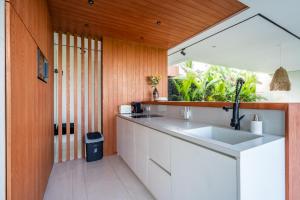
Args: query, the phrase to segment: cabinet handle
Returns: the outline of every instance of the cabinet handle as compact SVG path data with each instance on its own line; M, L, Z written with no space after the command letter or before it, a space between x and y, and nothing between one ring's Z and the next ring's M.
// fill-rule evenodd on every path
M151 161L156 165L170 176L171 176L171 172L170 172L162 167L162 166L152 159L150 158L148 159Z

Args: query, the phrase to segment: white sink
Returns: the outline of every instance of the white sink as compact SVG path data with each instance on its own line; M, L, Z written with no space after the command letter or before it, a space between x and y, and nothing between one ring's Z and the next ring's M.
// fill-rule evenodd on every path
M184 132L187 134L197 138L205 138L233 145L241 143L255 139L263 136L261 136L249 133L250 132L234 130L226 128L222 128L213 126L212 126L200 128L185 130Z

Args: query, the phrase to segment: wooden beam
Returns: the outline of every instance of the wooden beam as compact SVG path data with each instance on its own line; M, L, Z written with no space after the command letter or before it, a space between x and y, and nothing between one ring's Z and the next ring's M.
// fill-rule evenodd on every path
M98 83L99 85L98 79L99 81L98 72L99 65L98 60L98 40L96 37L95 41L94 52L94 129L95 131L99 131L98 128L98 108L99 110L98 104L98 100L99 96L98 91Z
M77 88L78 82L78 73L77 69L78 67L77 61L78 63L78 59L77 38L77 34L75 34L74 37L74 158L75 160L78 159L78 118L77 114L78 112L77 108L78 94Z
M58 110L58 162L62 162L62 34L60 31L58 34L58 67L57 65L58 71Z
M300 199L300 195L299 191L300 185L300 178L299 180L300 174L300 131L300 103L291 103L288 107L286 114L286 126L285 124L286 130L286 200L296 200Z
M91 45L91 39L92 38L88 37L88 131L91 132L93 130L92 125L92 63Z
M11 20L11 16L13 13L11 6L9 3L5 3L5 29L6 33L5 37L5 59L6 67L5 65L6 75L5 79L6 83L5 85L6 87L6 100L5 98L6 104L6 149L6 196L7 200L11 200L12 199L13 183L12 176L13 178L12 169L12 126L13 122L12 117L12 73L11 63L12 65L11 56L12 52L11 51L13 50L11 44L13 38L11 38L12 31L13 27L11 25L12 21Z
M82 154L82 158L85 158L85 144L84 146L85 138L85 43L84 38L85 37L81 36L81 134L82 138L81 142Z
M221 108L225 106L229 106L233 104L229 102L198 102L178 101L144 101L143 104L158 105L163 105L178 106L182 106L201 107L217 107ZM273 110L281 110L286 111L287 109L289 104L287 103L241 103L240 106L243 109L254 109Z
M70 33L67 33L66 38L66 111L67 109L66 116L66 147L67 145L66 152L66 159L67 161L70 160Z

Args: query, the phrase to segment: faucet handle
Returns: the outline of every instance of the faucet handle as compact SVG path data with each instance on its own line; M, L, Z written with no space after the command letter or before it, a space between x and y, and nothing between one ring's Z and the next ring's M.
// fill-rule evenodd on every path
M226 106L224 106L223 109L224 110L227 112L230 110L228 109L232 109L232 107Z
M246 115L242 115L238 120L239 121L241 121L245 116Z

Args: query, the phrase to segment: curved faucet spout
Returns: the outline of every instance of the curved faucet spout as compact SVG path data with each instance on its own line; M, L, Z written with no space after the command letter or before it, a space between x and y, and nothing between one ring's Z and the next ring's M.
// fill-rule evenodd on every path
M244 117L246 115L244 115L240 117L239 113L240 105L240 94L243 86L245 82L242 78L238 78L236 84L236 90L235 101L232 108L233 109L232 118L230 124L230 126L234 127L236 130L240 130L240 122ZM231 108L225 107L223 107L224 110L227 111Z

